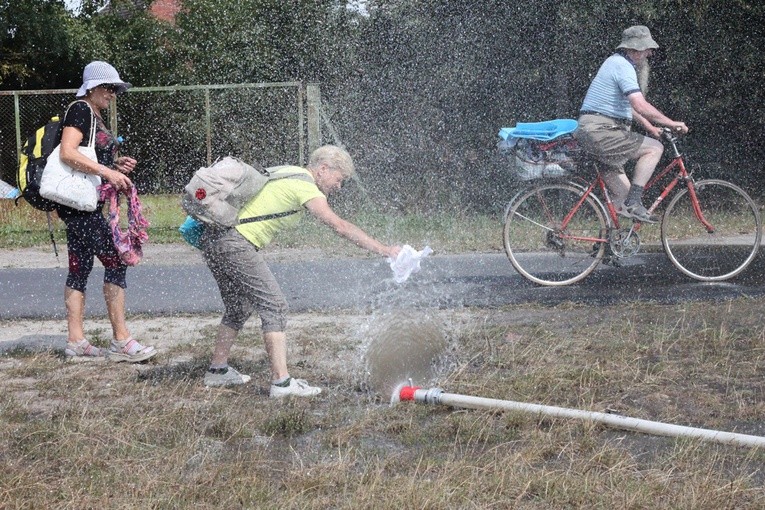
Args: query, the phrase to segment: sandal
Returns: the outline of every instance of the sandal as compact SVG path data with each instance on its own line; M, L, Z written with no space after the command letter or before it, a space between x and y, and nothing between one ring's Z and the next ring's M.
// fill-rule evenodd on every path
M654 224L660 221L658 217L649 213L645 207L641 204L634 204L636 205L625 206L626 212L631 218L640 222Z
M125 362L134 363L144 361L156 355L159 352L152 346L143 346L131 337L126 340L121 342L120 341L112 340L110 348L108 352L109 360L117 362Z
M89 359L94 360L103 357L105 354L104 350L98 347L92 345L85 339L83 339L78 342L73 343L68 341L66 344L65 351L65 355L68 359L72 359L76 358L81 359Z

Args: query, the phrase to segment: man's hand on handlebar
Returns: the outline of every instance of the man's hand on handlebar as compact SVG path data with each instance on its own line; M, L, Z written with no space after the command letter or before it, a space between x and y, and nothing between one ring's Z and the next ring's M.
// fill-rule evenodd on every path
M671 124L667 126L667 127L671 129L674 134L687 134L689 130L685 123L683 122L672 122Z
M687 126L682 122L677 122L670 126L665 126L660 128L661 138L668 140L676 140L677 135L686 134L688 130Z
M664 128L658 127L651 125L650 125L646 127L647 134L653 138L660 139Z

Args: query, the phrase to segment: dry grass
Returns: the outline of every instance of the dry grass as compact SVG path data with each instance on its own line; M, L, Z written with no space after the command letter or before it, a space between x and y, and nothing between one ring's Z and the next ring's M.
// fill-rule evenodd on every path
M612 430L584 422L548 419L519 413L479 412L409 404L387 405L387 396L365 391L360 358L366 317L344 314L332 319L322 316L300 320L291 332L290 355L294 373L324 387L326 393L313 400L272 402L266 396L267 365L254 324L235 350L234 365L253 376L253 383L238 389L207 390L200 381L210 354L202 341L167 349L158 361L141 367L66 363L52 353L21 355L0 361L0 508L513 508L645 508L688 509L761 508L765 503L763 451ZM765 328L761 301L743 299L727 303L641 304L592 308L572 304L551 308L527 306L498 310L420 311L443 325L450 344L438 385L448 392L593 410L613 409L628 416L765 436ZM215 330L207 327L201 334L209 341Z

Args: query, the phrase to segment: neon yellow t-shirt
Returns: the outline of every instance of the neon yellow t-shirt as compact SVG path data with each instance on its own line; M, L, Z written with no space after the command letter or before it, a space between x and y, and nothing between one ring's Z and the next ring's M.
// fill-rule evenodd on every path
M295 227L303 215L305 203L314 198L321 197L326 198L313 181L310 182L301 178L283 178L268 182L259 193L243 206L237 218L243 219L295 210L301 211L284 217L270 219L238 225L236 229L249 241L260 249L266 247L271 241L276 233L282 230ZM303 173L310 176L309 172L303 168L295 166L281 166L267 169L272 173Z

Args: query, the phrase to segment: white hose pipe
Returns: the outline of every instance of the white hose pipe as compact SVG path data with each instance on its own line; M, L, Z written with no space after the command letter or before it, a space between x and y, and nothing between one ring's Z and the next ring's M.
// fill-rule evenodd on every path
M718 443L742 446L765 447L765 437L669 424L665 423L633 418L617 414L605 413L510 401L446 393L437 388L426 389L410 386L403 386L397 395L401 401L411 400L419 403L440 404L461 408L517 411L553 417L578 419L604 424L614 428L661 436L694 438Z

